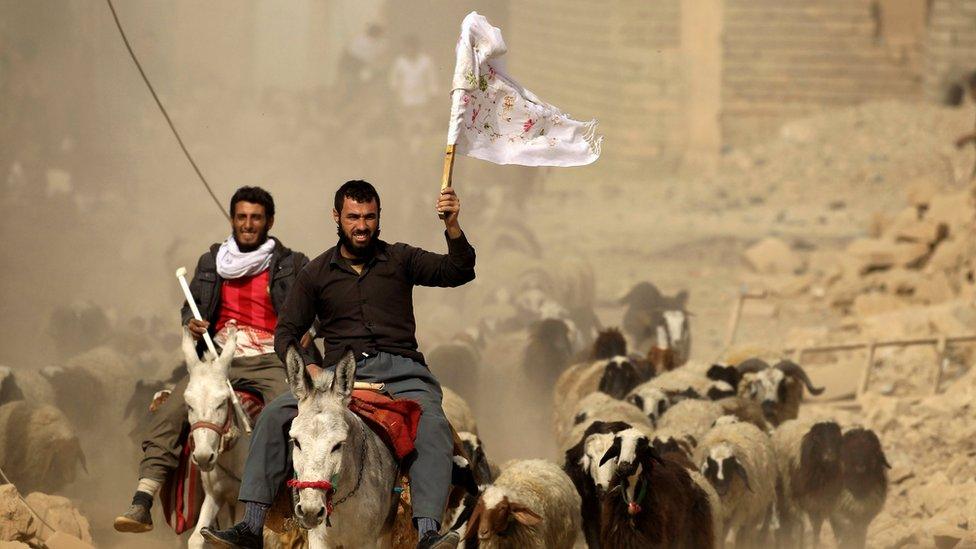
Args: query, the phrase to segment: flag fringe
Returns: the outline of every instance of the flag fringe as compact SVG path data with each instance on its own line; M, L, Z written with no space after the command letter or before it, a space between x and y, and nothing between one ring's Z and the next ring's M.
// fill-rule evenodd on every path
M601 154L603 136L597 136L596 133L598 121L594 119L584 124L584 133L583 138L588 144L593 153L598 156Z

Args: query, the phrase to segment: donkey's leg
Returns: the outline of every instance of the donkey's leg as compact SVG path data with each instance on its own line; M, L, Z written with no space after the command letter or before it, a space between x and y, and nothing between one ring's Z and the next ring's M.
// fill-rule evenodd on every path
M201 533L202 528L211 526L219 510L219 505L215 497L208 493L203 501L196 527L193 533L188 540L188 547L191 549L202 549L205 545L205 541Z

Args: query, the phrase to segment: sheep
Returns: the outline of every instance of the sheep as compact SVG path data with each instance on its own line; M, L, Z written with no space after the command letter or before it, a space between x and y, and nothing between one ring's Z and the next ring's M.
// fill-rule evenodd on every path
M775 502L775 486L777 474L774 450L768 436L760 429L750 423L733 423L714 427L704 435L695 451L694 460L702 473L714 486L722 501L724 532L735 530L735 547L747 547L756 545L756 531L769 516Z
M481 353L474 342L462 340L457 335L452 341L438 345L425 354L427 363L431 371L442 385L446 385L450 387L469 402L476 405L475 400L478 396L477 383L478 371L481 364Z
M589 361L610 359L615 356L627 356L627 347L626 340L618 328L611 327L599 332L586 358Z
M855 427L843 433L840 454L843 483L843 487L838 503L830 514L830 523L839 547L843 549L864 547L869 524L884 506L888 487L887 469L891 468L884 453L879 439L873 431L860 427Z
M636 387L650 378L652 373L648 367L648 363L642 364L631 358L615 357L608 361L598 383L598 390L618 399L622 399Z
M504 548L570 549L574 546L580 527L580 513L581 499L571 480L559 466L544 460L516 460L506 464L498 478L481 493L470 519L465 534L465 541L471 541L477 533L478 546L485 549Z
M522 369L529 380L537 387L548 391L554 384L565 369L569 366L570 358L573 353L570 338L570 328L564 320L549 318L537 322L530 327L529 341L523 353L522 362Z
M588 426L580 439L573 447L566 451L563 469L572 481L581 499L580 513L582 529L587 546L592 549L599 549L600 519L600 500L609 486L611 468L611 464L600 464L601 459L612 443L614 433L630 428L626 422L610 422L596 421Z
M662 389L644 383L634 388L626 397L626 401L632 404L642 410L648 418L653 426L656 426L660 418L671 404L668 394Z
M716 420L725 414L721 406L711 401L688 399L679 402L667 410L661 418L658 425L660 429L667 429L690 436L694 440L700 440L712 427Z
M646 435L631 428L617 433L601 462L617 459L609 490L601 505L601 546L618 548L677 547L714 547L720 544L720 528L714 517L721 511L713 507L713 500L704 489L692 479L691 472L681 462L659 455Z
M472 412L466 401L450 388L442 386L443 397L442 400L442 408L449 423L458 432L466 431L478 435L478 430L477 425Z
M616 356L609 359L575 365L565 372L556 383L552 393L553 401L553 413L552 417L556 438L560 439L566 434L564 429L566 416L573 417L581 400L588 395L599 390L601 380L611 364L627 362L628 358L624 356Z
M564 419L564 428L560 431L567 434L557 437L557 444L563 449L575 443L590 424L596 421L623 421L651 432L652 427L646 416L637 408L628 402L615 399L601 392L594 392L583 399L571 415Z
M55 391L48 379L33 370L12 368L8 366L0 366L0 405L19 400L26 400L37 403L55 404Z
M832 421L810 421L788 420L776 428L771 437L776 456L779 475L777 495L780 528L778 532L780 546L794 546L803 542L803 513L809 518L813 534L814 547L819 544L821 526L838 502L842 486L840 455L842 434L839 425Z
M470 467L479 483L487 484L494 480L497 476L497 471L494 464L489 461L486 455L482 441L476 434L470 432L462 431L457 433L459 439L466 455L470 463Z
M742 376L738 389L739 395L760 404L766 420L775 427L784 421L797 418L804 385L812 395L821 395L825 388L814 386L802 367L791 361L780 361L774 367L759 359L749 359L736 366Z
M87 472L86 462L79 440L66 417L55 407L23 400L0 405L0 433L4 434L0 449L0 465L15 485L24 493L36 491L54 493L75 480L79 463Z

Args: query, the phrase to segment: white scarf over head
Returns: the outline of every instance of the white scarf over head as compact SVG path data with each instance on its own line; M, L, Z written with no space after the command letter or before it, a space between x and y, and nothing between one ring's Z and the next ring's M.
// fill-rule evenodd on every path
M216 256L216 271L224 279L234 279L258 274L269 268L276 241L270 238L255 250L248 252L241 252L232 234L228 239L221 244Z

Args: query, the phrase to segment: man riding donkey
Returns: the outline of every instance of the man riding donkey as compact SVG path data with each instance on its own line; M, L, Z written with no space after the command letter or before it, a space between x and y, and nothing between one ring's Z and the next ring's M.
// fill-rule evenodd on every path
M335 192L333 216L338 228L339 243L310 262L299 274L275 331L275 349L284 361L289 347L296 347L317 316L321 325L318 331L325 344L324 362L305 357L306 370L313 379L323 374L322 363L331 371L349 349L355 354L357 380L385 384L385 391L395 398L417 401L422 409L415 441L416 456L408 466L414 523L419 535L419 548L455 547L459 540L456 532L439 533L439 520L447 504L452 477L453 436L442 408L442 389L426 365L416 342L412 294L413 286L457 287L474 279L475 252L463 234L458 221L460 203L452 187L442 189L435 209L444 216L448 254L444 256L401 243L389 244L379 239L380 198L372 184L364 181L348 181ZM292 393L281 395L265 408L254 430L238 499L246 503L244 520L225 531L202 530L203 537L220 547L263 548L262 532L266 513L291 469L288 434L291 423L298 413L298 401Z
M235 324L237 345L228 376L234 386L259 394L265 402L289 391L283 365L274 352L274 332L278 317L298 273L309 261L304 254L290 249L268 234L274 223L275 208L272 196L264 189L257 187L240 187L233 196L230 205L232 235L222 243L214 244L199 260L189 288L204 319L196 321L187 302L182 308L182 322L199 344L204 333L209 332L217 344L223 346ZM176 386L167 400L156 410L142 446L144 454L139 469L139 483L131 504L126 512L115 519L114 526L117 531L138 533L150 531L153 527L150 510L155 496L166 478L179 464L180 436L188 417L183 394L190 378L184 377Z

